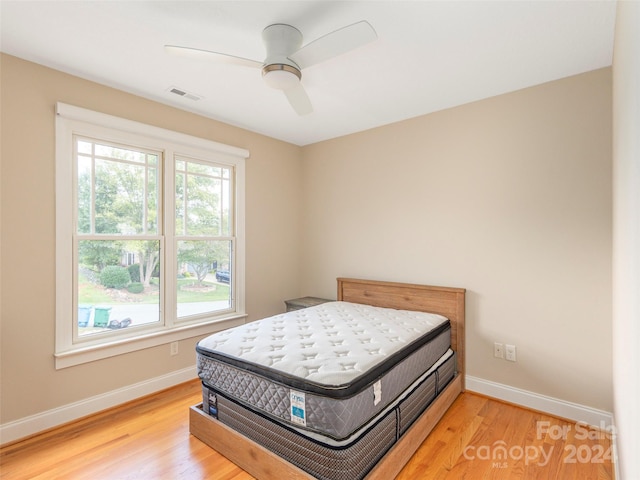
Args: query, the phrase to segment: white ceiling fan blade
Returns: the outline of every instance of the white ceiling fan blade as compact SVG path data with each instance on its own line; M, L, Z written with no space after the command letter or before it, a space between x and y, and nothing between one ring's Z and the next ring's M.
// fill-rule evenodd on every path
M313 110L310 100L302 84L298 84L297 86L287 90L283 90L289 102L298 115L302 116L310 114Z
M199 49L172 45L165 45L165 51L169 54L180 56L187 58L202 59L216 62L258 68L262 67L264 63L253 60L222 53Z
M342 54L373 41L377 39L377 34L371 25L365 21L360 22L347 26L323 36L304 46L296 52L290 55L289 58L302 68L305 68L319 63L328 59Z

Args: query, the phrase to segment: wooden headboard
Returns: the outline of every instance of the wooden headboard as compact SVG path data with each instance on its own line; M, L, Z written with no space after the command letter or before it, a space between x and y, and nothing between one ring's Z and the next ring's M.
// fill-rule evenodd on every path
M461 288L440 287L402 283L344 278L337 278L338 288L337 300L365 304L381 307L428 312L444 315L451 321L451 345L457 356L457 369L462 381L462 387L464 391L465 339L465 289Z

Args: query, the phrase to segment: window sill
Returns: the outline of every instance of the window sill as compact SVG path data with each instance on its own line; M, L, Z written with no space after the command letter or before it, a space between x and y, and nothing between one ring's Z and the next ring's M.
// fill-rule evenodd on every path
M206 335L240 325L245 323L246 314L239 314L220 320L174 328L170 330L145 334L136 337L116 340L93 346L75 348L72 350L55 353L55 369L61 369L132 352L190 338Z

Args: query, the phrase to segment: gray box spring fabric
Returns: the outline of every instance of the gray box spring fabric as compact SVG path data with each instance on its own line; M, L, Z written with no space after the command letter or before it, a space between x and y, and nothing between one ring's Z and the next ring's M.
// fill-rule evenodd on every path
M203 408L223 423L280 456L319 479L326 480L355 480L362 479L407 430L410 426L455 376L456 362L455 354L450 349L430 371L424 374L383 411L349 438L340 442L328 437L303 431L272 420L259 413L227 398L222 394L203 385Z
M391 403L417 378L446 352L450 345L450 325L446 318L438 315L381 308L343 302L332 302L325 304L276 316L212 335L197 345L198 373L204 384L232 399L270 418L310 432L315 432L340 440L348 437ZM343 371L342 363L349 367Z

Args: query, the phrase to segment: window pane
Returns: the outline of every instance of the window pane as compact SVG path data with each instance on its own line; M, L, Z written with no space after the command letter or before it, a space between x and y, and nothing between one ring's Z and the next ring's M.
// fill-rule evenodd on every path
M159 155L154 153L140 152L129 149L105 145L78 138L76 142L78 154L77 159L77 223L77 232L87 234L112 234L135 235L144 234L157 235L159 231L158 221L159 207Z
M220 235L220 223L221 219L219 214L220 196L220 181L209 177L194 175L190 175L187 177L186 232L187 235Z
M122 148L95 143L95 152L96 156L108 158L119 159L134 162L145 163L145 153L123 148Z
M222 190L221 209L220 207L221 215L221 235L226 236L232 236L232 226L230 222L230 204L231 198L230 187L230 183L228 179L222 180Z
M206 175L219 178L221 175L221 171L220 167L216 167L211 165L206 165L194 162L188 162L187 166L190 173L196 173L202 175Z
M185 214L185 175L181 173L176 173L175 184L176 193L175 198L175 214L176 234L180 235L184 235L185 224L184 220Z
M96 160L96 177L95 181L96 197L96 234L121 234L130 235L143 233L144 197L145 171L144 167L116 162L100 160Z
M176 169L176 231L177 235L198 236L231 236L231 227L229 223L231 205L231 194L228 168L212 165L208 165L186 160L180 160L175 163L185 168Z
M77 298L78 308L77 317L78 333L80 337L136 327L160 322L160 273L159 269L160 245L159 240L143 241L79 240L78 245L77 286Z
M80 140L80 141L77 142L77 150L79 153L92 154L92 145L94 145L90 142Z
M178 268L179 276L177 284L177 314L179 318L223 310L230 309L232 304L231 260L231 241L207 241L178 241Z
M158 170L154 168L148 169L147 188L147 204L146 208L147 216L147 234L156 235L159 233L158 218L158 212L157 208L159 200Z
M91 165L91 157L79 156L77 167L77 199L78 203L77 208L77 229L78 233L91 233L92 192Z

